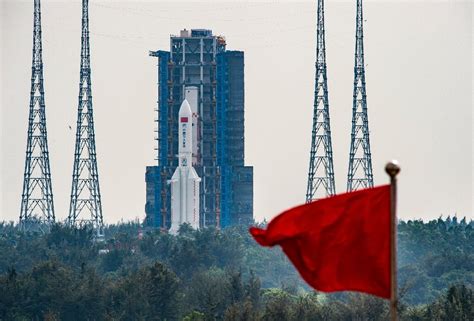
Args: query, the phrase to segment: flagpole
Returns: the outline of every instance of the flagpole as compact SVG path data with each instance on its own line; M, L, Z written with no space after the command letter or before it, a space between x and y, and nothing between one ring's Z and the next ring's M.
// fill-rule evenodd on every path
M390 184L391 188L390 195L390 213L391 217L390 230L390 247L391 259L390 263L391 275L391 285L390 308L390 321L398 321L397 310L398 303L397 292L397 222L396 210L397 194L397 174L401 171L397 161L394 160L388 163L385 167L385 172L389 175L390 179Z

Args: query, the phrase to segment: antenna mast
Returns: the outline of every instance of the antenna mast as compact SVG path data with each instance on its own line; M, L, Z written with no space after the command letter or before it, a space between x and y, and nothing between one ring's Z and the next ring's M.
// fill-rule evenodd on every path
M363 188L373 187L373 179L372 164L370 146L368 120L365 73L363 38L363 19L362 0L357 0L356 29L355 59L354 72L353 110L352 117L351 145L350 149L347 188L348 192Z
M91 224L94 228L100 237L102 234L103 222L101 198L98 173L95 140L91 86L90 48L89 39L88 0L82 0L82 35L81 58L78 111L75 148L70 208L68 218L69 224L76 225ZM85 211L89 213L89 217L80 218L80 214Z
M314 200L335 194L335 188L333 162L333 156L331 138L328 95L326 58L324 16L324 0L318 0L317 25L316 73L315 78L314 108L311 147L307 189L306 196L306 202L310 202Z
M33 36L32 69L29 114L27 142L22 197L20 215L19 221L24 229L31 228L33 223L45 223L50 224L55 221L52 187L47 137L45 107L43 76L41 25L41 21L40 0L34 0L34 29Z

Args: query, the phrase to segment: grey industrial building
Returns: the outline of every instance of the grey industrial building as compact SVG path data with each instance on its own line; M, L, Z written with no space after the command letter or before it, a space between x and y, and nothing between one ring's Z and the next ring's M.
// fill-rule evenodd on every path
M202 180L200 191L200 227L208 226L225 227L238 224L250 224L253 220L253 166L245 166L244 155L244 52L227 50L225 37L213 35L211 30L201 29L181 30L179 36L170 36L170 51L151 51L149 55L158 58L158 79L157 130L157 165L146 167L146 225L155 227L170 228L171 202L170 188L167 183L178 164L178 112L185 95L185 88L194 86L198 88L198 143L197 152L193 159L195 169Z

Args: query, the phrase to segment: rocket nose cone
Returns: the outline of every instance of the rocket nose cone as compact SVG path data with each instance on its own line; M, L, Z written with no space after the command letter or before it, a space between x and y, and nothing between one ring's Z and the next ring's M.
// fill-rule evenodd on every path
M192 115L191 107L186 99L185 98L181 105L179 112L179 116L191 117Z

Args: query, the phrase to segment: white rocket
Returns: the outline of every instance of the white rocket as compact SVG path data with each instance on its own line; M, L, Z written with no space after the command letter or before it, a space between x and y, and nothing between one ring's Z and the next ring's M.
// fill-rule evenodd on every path
M178 140L178 151L179 163L172 177L168 182L171 186L171 227L169 232L172 234L177 234L180 225L184 223L189 223L195 229L199 229L199 184L201 180L192 165L193 151L193 116L189 102L185 99L182 104L179 111Z
M198 141L200 140L199 133L199 125L198 118L199 120L198 109L198 92L199 88L195 86L185 86L185 98L188 102L190 106L192 114L192 136L193 140L192 149L193 156L192 161L193 166L197 164L199 152L198 147Z

